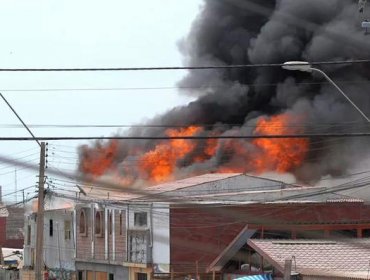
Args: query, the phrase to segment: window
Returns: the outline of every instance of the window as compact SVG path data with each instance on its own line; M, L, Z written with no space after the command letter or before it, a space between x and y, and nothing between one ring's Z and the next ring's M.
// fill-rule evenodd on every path
M84 280L83 275L83 271L78 271L78 280Z
M122 225L123 221L123 216L122 212L120 212L119 219L119 234L122 235L122 231L123 223Z
M27 228L27 245L30 245L31 243L31 225L28 225Z
M145 212L138 212L134 213L134 226L147 226L147 213Z
M103 224L102 211L97 211L95 215L95 233L98 237L102 237L103 235Z
M109 276L109 280L114 280L114 274L110 273Z
M86 214L84 210L82 208L80 213L79 220L79 231L80 235L87 236L87 225Z
M64 223L64 232L65 240L70 240L71 238L71 221L65 220Z
M51 218L49 221L49 236L53 236L53 221Z
M113 223L112 218L112 211L109 211L109 233L111 236L112 232Z
M147 280L147 274L145 273L136 273L136 278L135 276L136 279L134 280Z

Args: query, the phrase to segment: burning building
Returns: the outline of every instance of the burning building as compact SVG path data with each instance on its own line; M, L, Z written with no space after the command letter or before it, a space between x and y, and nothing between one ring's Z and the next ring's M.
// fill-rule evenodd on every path
M178 85L183 93L197 96L196 100L185 106L176 108L149 121L146 128L132 128L127 132L127 136L140 136L148 139L139 141L112 141L105 143L98 142L90 146L81 146L79 170L83 173L96 176L111 175L127 185L151 185L179 178L213 172L245 172L257 175L266 172L291 173L301 182L314 183L326 176L343 175L356 164L367 159L369 154L368 138L329 139L325 138L257 139L212 139L205 136L272 135L324 133L362 132L366 127L358 114L344 98L328 83L310 75L285 71L279 67L241 67L225 69L191 70ZM281 0L204 0L204 5L189 34L179 45L187 66L215 65L219 66L253 64L271 64L294 60L300 60L313 62L364 59L369 59L368 39L363 33L356 17L357 1ZM369 67L367 63L324 65L320 66L336 81L365 112L370 113L370 97L366 93L370 88L368 81ZM177 139L165 140L152 139L164 137L202 136L202 139L192 140Z

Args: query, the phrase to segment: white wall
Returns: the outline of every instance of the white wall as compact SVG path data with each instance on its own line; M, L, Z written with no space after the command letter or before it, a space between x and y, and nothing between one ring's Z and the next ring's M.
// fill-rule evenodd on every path
M153 262L155 269L156 267L162 272L169 272L170 256L170 232L169 209L169 205L165 204L155 203L152 208L153 228L153 247L152 254Z
M45 211L44 216L44 261L48 268L61 268L67 270L75 270L74 259L73 259L75 251L74 240L75 236L74 235L73 211L69 210L59 209L57 210L53 210ZM36 248L36 219L32 218L35 215L30 215L32 216L26 217L25 232L24 263L25 266L30 266L32 258L31 252ZM64 221L71 221L71 239L65 239L65 234ZM31 244L27 245L27 225L31 225ZM50 236L49 226L50 228L50 219L53 219L53 236Z

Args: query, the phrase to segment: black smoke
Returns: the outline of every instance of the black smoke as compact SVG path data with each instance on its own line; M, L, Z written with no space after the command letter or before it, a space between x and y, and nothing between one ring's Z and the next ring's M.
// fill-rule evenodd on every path
M185 66L281 63L294 60L315 62L322 61L338 61L370 58L370 36L366 36L360 26L363 19L357 11L357 0L205 0L202 10L193 24L189 35L179 43L179 48L183 55ZM339 94L335 88L318 75L290 72L277 67L256 67L248 68L205 70L191 70L179 84L182 93L192 95L198 98L186 106L176 108L152 120L147 124L158 124L166 126L202 125L208 134L213 132L242 134L251 133L257 118L261 116L270 116L286 112L305 116L304 127L305 133L356 132L368 131L368 127L356 110ZM291 171L299 181L313 183L327 175L335 176L344 174L357 163L369 156L369 140L356 138L347 139L311 139L310 151L303 165ZM317 66L331 76L351 98L366 114L370 115L370 63L360 64L322 65ZM237 158L220 149L215 156L202 163L192 163L192 154L178 162L178 176L206 172L211 172L226 161L235 162ZM122 142L115 160L118 169L131 159L133 150L147 151L153 148L158 142L149 140L137 143L129 142ZM163 136L165 128L158 127L151 129L133 128L126 134L138 136ZM87 147L83 146L80 151L86 151Z

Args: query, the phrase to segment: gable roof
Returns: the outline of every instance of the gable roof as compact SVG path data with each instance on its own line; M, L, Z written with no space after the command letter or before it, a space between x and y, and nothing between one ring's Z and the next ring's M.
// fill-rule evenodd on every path
M248 240L248 244L267 260L271 264L282 273L284 272L284 265L285 259L289 259L293 257L293 265L292 270L304 275L335 277L358 279L367 279L369 267L370 245L370 238L358 239L353 238L351 239L325 240L260 240L252 239Z
M242 247L242 246L246 244L248 239L252 237L256 230L252 229L248 229L248 225L247 224L240 232L229 244L217 257L207 268L207 271L220 271L225 265Z

